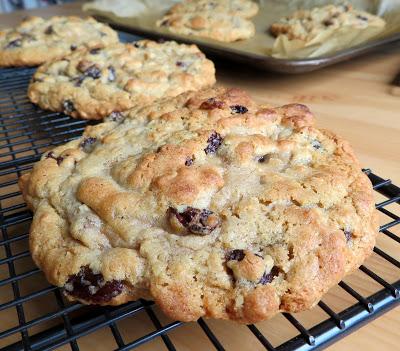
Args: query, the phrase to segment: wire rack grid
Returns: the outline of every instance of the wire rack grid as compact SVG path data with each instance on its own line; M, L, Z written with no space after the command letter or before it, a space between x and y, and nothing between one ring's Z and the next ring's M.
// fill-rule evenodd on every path
M67 302L58 288L48 284L39 269L35 267L30 257L28 246L28 233L32 214L28 211L17 186L18 177L31 169L33 164L45 150L79 136L86 125L85 121L72 119L62 114L43 111L30 104L26 96L26 89L33 69L0 69L0 303L0 346L4 351L19 350L93 350L91 342L102 331L102 349L128 350L138 347L144 350L160 349L175 350L210 349L225 350L238 346L242 349L287 351L321 349L399 304L400 278L400 263L398 257L400 238L396 232L400 234L400 188L368 170L364 170L382 199L376 206L381 213L383 224L380 228L381 247L375 247L372 259L376 261L373 268L369 268L368 262L359 269L354 280L346 278L335 288L343 301L348 301L339 309L331 306L334 301L327 295L304 319L302 315L282 314L270 321L256 325L240 326L233 323L201 320L188 324L166 319L152 302L142 300L115 307L92 307ZM197 346L184 343L188 333L199 341ZM375 288L371 290L360 289L360 281L366 281ZM285 337L276 337L276 330Z

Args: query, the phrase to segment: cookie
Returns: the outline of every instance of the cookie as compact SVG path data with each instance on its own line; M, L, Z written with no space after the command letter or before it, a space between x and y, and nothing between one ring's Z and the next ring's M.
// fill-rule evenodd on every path
M282 18L278 22L271 25L270 32L276 37L282 35L286 36L290 40L298 39L304 41L310 41L324 31L346 27L357 29L364 29L370 27L385 27L385 21L381 18L366 12L354 9L351 5L346 4L344 5L329 5L322 7L316 7L310 10L299 10L287 17Z
M196 90L215 84L215 67L195 45L180 45L174 42L159 43L147 40L143 40L134 43L124 44L120 43L112 45L102 49L79 50L64 58L41 66L34 75L28 90L28 95L31 101L44 109L66 113L71 116L89 119L101 119L109 115L113 112L120 112L133 107L138 104L143 105L150 103L155 100L167 96L175 96L185 91Z
M221 13L216 13L207 12L199 14L191 13L173 14L164 16L161 20L157 21L157 27L166 28L171 32L181 35L193 36L212 39L217 41L226 42L232 42L240 40L244 40L252 37L255 33L255 29L254 24L250 21L241 17L228 15Z
M167 28L170 32L183 35L202 37L224 42L232 42L247 39L255 35L255 28L253 23L247 19L255 15L258 11L258 5L251 1L247 0L223 0L219 1L203 0L199 1L189 0L182 3L177 4L170 9L164 17L156 22L157 26L163 28Z
M22 21L17 27L7 29L0 31L0 66L35 66L54 59L58 59L80 48L89 48L102 47L118 42L118 34L108 26L98 22L92 18L71 17L53 17L49 19L45 19L38 17L29 17Z
M19 183L26 201L34 213L30 234L30 247L33 258L51 283L63 288L67 297L87 304L116 305L141 298L153 299L169 317L184 321L194 321L201 317L233 320L243 323L254 323L273 316L280 311L297 312L313 307L325 292L358 267L371 252L374 245L378 227L372 187L347 142L327 131L315 128L312 112L304 105L292 104L274 108L259 106L243 91L236 89L213 88L198 92L190 92L121 114L116 114L99 125L87 127L82 137L46 153L29 174L23 176Z
M248 0L186 0L175 5L169 10L167 14L188 13L218 12L238 16L244 18L250 18L256 15L259 9L258 5L255 2Z

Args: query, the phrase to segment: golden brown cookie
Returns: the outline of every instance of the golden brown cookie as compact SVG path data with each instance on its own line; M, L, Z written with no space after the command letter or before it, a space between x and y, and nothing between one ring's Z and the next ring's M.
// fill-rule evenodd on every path
M28 90L28 96L33 103L38 104L41 108L65 113L74 117L89 119L102 119L114 112L124 111L136 105L145 105L159 98L177 95L185 91L196 90L213 85L215 81L215 71L213 63L194 45L185 45L170 41L162 43L146 40L125 44L120 43L112 45L102 49L79 50L64 58L41 66L34 75Z
M186 0L174 5L170 9L167 13L169 14L188 13L219 12L237 16L244 18L250 18L256 15L259 9L258 5L254 1L248 0Z
M29 237L32 257L51 283L64 288L67 298L90 304L115 305L140 298L153 299L169 317L185 321L193 321L203 317L234 320L243 323L254 323L270 317L280 311L297 312L313 307L325 292L360 265L372 251L377 233L377 226L372 187L368 179L362 172L349 144L332 133L315 128L313 115L305 105L293 104L272 108L258 106L243 90L215 88L185 94L121 114L116 114L97 126L88 127L82 137L46 153L30 173L19 179L24 198L35 213Z
M208 38L224 42L232 42L247 39L255 35L255 28L252 22L248 18L253 17L258 11L258 5L252 1L248 0L202 0L198 1L192 0L187 0L173 6L161 20L157 21L157 26L166 28L171 32L178 34Z
M364 11L355 9L348 3L343 5L329 5L321 7L316 7L309 10L299 10L290 15L279 20L279 22L272 24L270 28L271 33L276 37L282 35L287 36L288 40L298 39L304 41L310 41L325 31L329 31L345 27L357 29L365 29L371 27L385 27L385 21L381 18Z
M45 19L38 17L29 17L22 21L17 27L7 29L0 31L0 67L15 66L35 66L56 59L60 58L78 49L102 47L119 42L117 33L108 26L98 22L92 18L66 17L57 16L49 19Z

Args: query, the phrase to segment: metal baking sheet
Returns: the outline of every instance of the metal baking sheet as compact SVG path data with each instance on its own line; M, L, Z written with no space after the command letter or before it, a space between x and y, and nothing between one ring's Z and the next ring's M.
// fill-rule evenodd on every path
M309 8L334 3L343 3L343 1L305 0L300 1L286 0L259 0L260 11L252 20L256 28L256 33L254 37L246 40L229 43L224 43L209 39L173 34L164 28L160 28L155 25L156 21L162 17L164 13L160 11L154 10L136 17L118 17L114 13L95 10L91 10L87 13L109 24L118 29L155 39L159 38L172 39L181 42L197 44L205 53L218 56L230 60L268 70L287 73L298 73L312 71L338 62L354 58L400 39L400 0L359 0L347 1L356 7L378 15L385 19L387 23L384 30L375 37L358 45L351 45L346 48L334 49L330 52L322 56L291 59L275 58L271 56L271 49L275 40L269 33L268 29L272 23L300 8Z

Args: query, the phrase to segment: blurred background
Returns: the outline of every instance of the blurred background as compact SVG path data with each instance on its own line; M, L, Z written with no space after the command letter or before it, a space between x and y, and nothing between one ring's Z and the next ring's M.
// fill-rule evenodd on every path
M72 0L0 0L0 13L3 12L11 12L15 10L22 9L29 9L43 7L50 5L59 4L70 2L74 1Z

